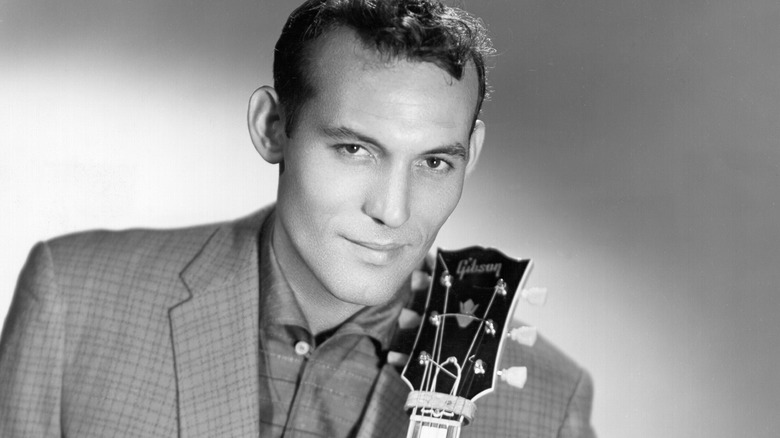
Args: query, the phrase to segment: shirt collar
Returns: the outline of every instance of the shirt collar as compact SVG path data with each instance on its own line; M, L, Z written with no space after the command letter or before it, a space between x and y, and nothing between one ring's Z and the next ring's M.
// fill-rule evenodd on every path
M273 325L288 325L300 327L308 331L308 324L289 284L282 273L271 243L275 217L275 211L269 214L260 231L259 242L260 306L260 330ZM395 299L385 305L365 307L342 324L333 335L360 334L368 336L379 342L383 350L387 350L397 327L398 318L407 298L411 295L410 282L406 282L404 289L400 291Z

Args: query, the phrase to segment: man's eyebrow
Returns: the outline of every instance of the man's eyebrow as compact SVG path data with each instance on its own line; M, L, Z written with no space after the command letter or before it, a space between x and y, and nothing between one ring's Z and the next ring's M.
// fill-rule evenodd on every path
M427 151L426 154L441 154L448 155L466 160L468 159L468 148L465 147L459 142L453 144L440 147Z
M322 130L324 134L338 140L358 140L365 143L381 145L381 142L367 135L358 132L350 128L342 126L337 127L323 127Z
M323 127L322 130L324 134L335 139L342 140L349 139L356 140L373 145L382 146L381 142L367 135L358 132L348 127L341 126L337 127ZM443 154L468 160L469 149L459 142L440 146L424 152L424 155Z

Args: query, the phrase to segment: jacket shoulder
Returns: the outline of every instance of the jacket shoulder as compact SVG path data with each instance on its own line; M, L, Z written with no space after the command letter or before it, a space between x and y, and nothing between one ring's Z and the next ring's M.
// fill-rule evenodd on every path
M520 345L514 342L508 342L505 351L506 358L504 362L508 366L527 366L529 373L529 377L532 381L541 380L567 388L574 388L582 377L583 369L578 363L545 337L539 336L537 342L531 347Z
M493 392L477 401L478 410L474 425L467 428L469 436L515 436L558 437L571 421L572 407L584 398L589 403L592 396L592 388L589 375L583 368L546 338L540 336L532 348L509 340L505 342L498 370L514 367L526 367L528 377L523 389L515 388L498 379ZM586 417L583 427L577 433L582 436L586 436L590 426ZM583 414L589 417L589 411Z
M70 234L52 239L43 243L49 248L55 271L61 278L76 273L88 273L92 277L103 275L115 276L119 274L118 270L126 272L151 273L157 272L178 274L204 247L215 235L220 234L233 239L245 238L249 234L256 231L268 213L268 208L241 219L175 229L150 229L142 228L122 230L94 230Z
M70 272L74 269L95 267L96 265L119 264L128 267L141 265L153 259L155 267L182 258L191 257L220 226L220 224L207 225L178 229L165 230L147 229L109 230L93 230L75 233L55 238L43 243L49 247L57 271Z
M237 220L168 230L152 229L131 229L118 231L96 230L76 233L55 238L38 244L33 250L25 268L29 272L46 272L62 299L78 308L89 305L114 307L140 301L161 304L181 301L189 295L179 275L212 243L218 242L218 247L236 247L242 241L246 242L257 231L269 212L268 208Z

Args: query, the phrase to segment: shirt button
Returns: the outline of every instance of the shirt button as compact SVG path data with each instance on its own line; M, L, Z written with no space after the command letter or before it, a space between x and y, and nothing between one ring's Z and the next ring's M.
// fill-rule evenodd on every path
M300 341L295 344L295 353L300 356L304 356L308 355L311 349L311 347L308 343L303 341Z

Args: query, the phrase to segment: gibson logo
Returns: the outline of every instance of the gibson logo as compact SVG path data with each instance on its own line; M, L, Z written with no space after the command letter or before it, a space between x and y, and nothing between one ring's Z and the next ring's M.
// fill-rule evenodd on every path
M466 274L484 274L493 272L496 278L500 277L500 272L502 267L502 263L493 263L477 264L476 259L471 258L460 260L457 266L456 273L461 281Z

